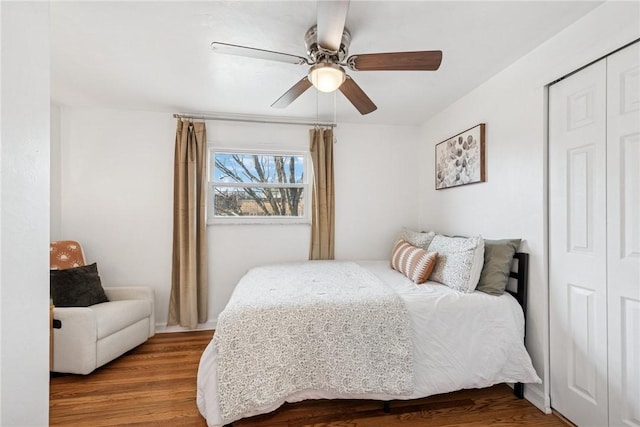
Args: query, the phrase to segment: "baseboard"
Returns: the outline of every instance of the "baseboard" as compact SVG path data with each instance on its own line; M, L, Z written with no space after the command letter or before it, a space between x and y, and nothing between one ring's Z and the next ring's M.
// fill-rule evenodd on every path
M552 413L556 416L562 421L569 426L573 427L577 427L578 426L566 418L561 414L554 410L552 410Z
M211 330L215 329L217 322L213 321L208 322L203 324L199 324L194 328L184 327L175 325L169 326L165 324L156 324L156 328L155 333L168 333L185 332L205 330Z
M524 389L524 397L531 403L544 413L547 414L552 414L551 408L547 404L547 400L544 395L542 384L525 384Z

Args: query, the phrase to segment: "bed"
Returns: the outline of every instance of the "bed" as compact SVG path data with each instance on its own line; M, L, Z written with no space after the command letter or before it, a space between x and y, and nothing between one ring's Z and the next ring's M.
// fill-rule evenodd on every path
M313 399L372 399L384 401L387 410L389 401L414 399L463 389L488 387L500 383L515 383L514 392L519 397L523 397L523 383L540 383L524 345L527 269L528 254L515 253L516 272L510 273L517 288L498 297L480 292L462 293L436 282L416 284L389 266L389 261L366 261L356 262L316 261L260 267L249 271L238 284L227 307L219 317L216 333L202 355L197 378L197 405L210 427L229 425L236 420L273 411L284 403Z

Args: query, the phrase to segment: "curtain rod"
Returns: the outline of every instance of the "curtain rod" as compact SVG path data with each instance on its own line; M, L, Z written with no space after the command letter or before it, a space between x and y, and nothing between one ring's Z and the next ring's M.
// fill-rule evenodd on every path
M300 125L309 126L320 126L334 128L338 127L336 123L318 122L287 121L283 120L273 120L265 118L263 119L222 116L210 115L200 115L176 113L172 115L175 118L187 119L206 120L228 121L235 122L257 123L268 124Z

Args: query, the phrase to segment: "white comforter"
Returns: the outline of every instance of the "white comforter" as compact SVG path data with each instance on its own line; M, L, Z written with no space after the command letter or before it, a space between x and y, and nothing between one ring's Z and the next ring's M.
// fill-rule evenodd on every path
M307 399L331 398L360 398L386 400L399 399L411 399L468 388L480 388L503 382L521 382L526 383L541 382L523 345L524 323L522 309L509 294L497 297L477 292L470 294L462 294L440 284L431 283L416 285L402 275L390 269L387 261L358 263L363 267L377 276L401 297L409 313L414 368L413 391L407 394L383 393L347 393L333 390L317 389L305 389L292 393L265 406L244 412L243 417L269 412L276 409L284 402L295 402ZM221 414L217 366L217 352L215 338L207 347L201 359L198 375L197 401L199 409L210 427L224 425Z

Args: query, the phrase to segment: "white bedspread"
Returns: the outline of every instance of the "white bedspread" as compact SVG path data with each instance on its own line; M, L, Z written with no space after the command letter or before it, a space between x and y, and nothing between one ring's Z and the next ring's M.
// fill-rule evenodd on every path
M407 395L413 391L413 358L408 313L401 298L375 275L352 262L316 262L258 267L247 273L237 286L226 308L220 316L213 341L217 355L218 396L221 421L228 423L254 412L281 403L292 394L307 389L343 394L381 393Z
M308 387L282 397L271 403L245 413L244 417L270 412L285 402L295 402L307 399L361 398L385 400L418 398L468 388L481 388L504 382L540 383L523 343L524 321L522 310L514 298L507 294L497 297L477 292L470 294L458 293L443 285L430 282L417 286L402 275L389 268L387 260L357 263L379 278L399 295L408 311L412 346L414 372L413 390L410 394L382 393L376 392L354 393ZM220 409L220 398L217 365L220 356L215 337L203 353L198 373L197 403L200 411L210 427L220 426L224 424Z

